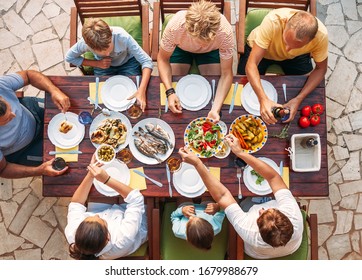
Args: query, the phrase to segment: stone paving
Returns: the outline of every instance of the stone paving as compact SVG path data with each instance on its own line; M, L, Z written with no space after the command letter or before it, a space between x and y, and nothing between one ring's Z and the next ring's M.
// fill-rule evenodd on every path
M362 181L360 170L362 143L362 53L360 49L362 45L362 0L318 0L318 18L324 22L329 32L329 63L326 77L328 140L328 159L330 196L325 198L298 198L302 203L307 205L310 213L318 213L319 247L319 258L336 260L341 259L362 259ZM70 7L74 5L72 0L0 0L0 75L28 69L36 69L48 75L81 75L80 71L63 62L64 55L69 48L69 19ZM42 182L41 177L14 179L0 179L0 260L12 259L68 259L68 245L63 233L66 222L67 206L71 198L42 197ZM29 85L25 90L25 95L43 97L44 93ZM238 0L232 0L232 24L238 17Z

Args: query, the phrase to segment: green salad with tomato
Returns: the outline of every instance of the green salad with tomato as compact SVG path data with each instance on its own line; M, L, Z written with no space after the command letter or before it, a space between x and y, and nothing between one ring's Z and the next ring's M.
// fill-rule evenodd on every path
M189 142L191 147L195 150L200 153L201 156L206 157L211 157L212 153L218 146L221 142L220 135L221 127L209 121L205 120L200 120L192 123L187 136Z

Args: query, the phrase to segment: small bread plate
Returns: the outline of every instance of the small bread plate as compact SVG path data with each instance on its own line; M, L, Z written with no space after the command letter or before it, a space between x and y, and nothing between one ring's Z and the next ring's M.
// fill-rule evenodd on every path
M205 192L206 188L200 176L194 166L190 164L183 162L180 170L174 173L173 178L173 183L177 191L183 196L191 198L199 196Z
M201 117L193 120L187 126L184 133L184 142L187 147L200 158L208 158L213 156L219 152L222 148L221 143L224 139L224 135L222 127L211 119L205 117Z
M76 146L83 140L85 133L85 126L79 122L78 117L75 113L69 112L64 113L60 113L56 115L50 120L47 133L50 141L56 146L63 149L68 149ZM73 127L65 133L60 131L61 124L65 121ZM66 115L66 120L64 119Z
M244 152L250 153L254 153L260 150L265 144L268 138L268 130L266 124L262 120L262 119L256 116L252 115L241 115L232 122L229 129L229 133L234 135L235 137L239 139L242 148Z
M256 184L256 182L258 178L257 176L252 174L251 172L253 169L252 167L248 165L244 170L243 175L243 180L246 187L253 193L259 195L266 195L271 193L272 191L268 182L264 179L260 184ZM257 158L261 160L273 168L279 175L279 168L277 164L272 160L268 158L264 157Z

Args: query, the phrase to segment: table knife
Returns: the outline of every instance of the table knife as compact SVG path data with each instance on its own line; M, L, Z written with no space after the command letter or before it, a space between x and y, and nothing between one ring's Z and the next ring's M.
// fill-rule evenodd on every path
M283 174L283 161L281 161L279 167L280 171L280 175L282 178Z
M172 193L171 180L171 176L169 168L167 164L166 165L166 170L167 178L169 186L169 193L170 197L172 197Z
M49 155L65 154L82 154L82 152L77 150L72 150L74 151L49 151Z
M96 109L98 106L99 98L98 94L99 94L98 90L99 92L99 77L96 77L96 91L95 96L95 100L94 104Z
M211 104L215 103L214 102L215 94L215 79L212 79L211 83L212 81L212 103Z
M235 99L236 92L237 92L238 85L237 81L234 85L234 89L231 102L229 110L229 114L233 111Z
M285 102L287 102L286 88L286 84L284 83L282 84L284 96Z
M159 187L162 187L163 185L162 183L155 180L149 177L140 171L138 170L133 169L133 173L134 172L139 175L149 180Z
M166 96L165 105L165 113L169 112L168 111L168 99Z

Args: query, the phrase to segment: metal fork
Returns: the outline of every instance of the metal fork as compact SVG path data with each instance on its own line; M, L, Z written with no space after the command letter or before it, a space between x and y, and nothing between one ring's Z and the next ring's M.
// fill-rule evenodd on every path
M239 185L238 192L238 197L240 201L242 199L241 186L241 182L240 182L242 174L241 168L237 167L237 176Z

